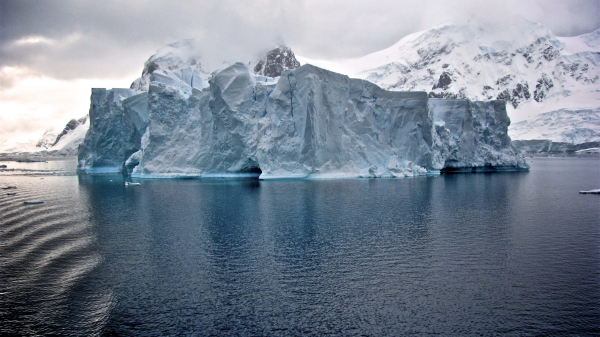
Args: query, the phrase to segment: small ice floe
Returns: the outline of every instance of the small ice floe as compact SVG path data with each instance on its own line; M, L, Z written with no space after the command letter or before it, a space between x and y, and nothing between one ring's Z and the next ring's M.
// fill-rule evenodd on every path
M24 201L24 204L41 204L45 202L38 200L32 200L30 201Z
M6 194L8 195L16 195L16 192L10 192L8 193Z
M125 186L139 186L142 184L138 183L130 182L125 182Z
M576 151L574 152L577 154L589 154L600 153L600 148L598 147L594 147L596 148L589 148ZM581 158L580 156L579 158Z
M9 189L15 189L18 187L14 186L8 186L0 188L5 190Z
M584 191L579 191L580 194L600 194L600 189L596 189L592 190Z

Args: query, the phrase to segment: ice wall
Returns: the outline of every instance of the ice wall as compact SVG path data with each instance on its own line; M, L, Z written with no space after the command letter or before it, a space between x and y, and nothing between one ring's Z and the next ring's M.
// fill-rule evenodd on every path
M528 168L516 152L507 134L509 121L503 101L478 102L428 99L426 92L398 92L386 91L365 80L355 79L310 65L283 72L277 82L255 75L247 65L238 63L212 75L208 88L198 90L179 80L152 76L148 92L124 89L93 89L90 112L91 126L79 152L80 170L91 173L96 168L126 169L139 178L174 177L259 176L263 179L297 177L395 177L421 175L450 169L467 171Z
M124 164L128 157L139 149L141 137L123 105L123 100L136 94L136 90L126 89L113 89L93 88L91 96L91 101L89 113L90 125L82 144L79 145L78 154L78 171L88 173L122 172Z
M433 124L427 105L427 94L423 92L396 92L386 91L369 82L349 77L309 65L305 65L297 69L283 73L268 101L266 120L262 121L259 135L259 146L257 156L262 172L261 178L294 177L336 177L345 176L386 177L424 174L429 169L439 169L441 162L432 148L432 136Z
M440 153L444 160L443 169L447 171L467 171L514 170L527 169L528 167L525 161L519 154L507 133L510 120L507 114L505 102L500 100L490 101L478 101L474 102L464 99L429 99L429 106L433 114L434 121L436 125L436 133L440 140Z
M193 88L191 96L184 96L172 87L159 82L152 82L149 88L148 109L150 122L142 142L141 161L132 174L138 176L147 177L214 176L241 175L258 176L260 172L256 158L257 136L256 124L265 114L267 98L273 86L259 83L244 64L238 63L214 75L210 80L210 88L202 91Z

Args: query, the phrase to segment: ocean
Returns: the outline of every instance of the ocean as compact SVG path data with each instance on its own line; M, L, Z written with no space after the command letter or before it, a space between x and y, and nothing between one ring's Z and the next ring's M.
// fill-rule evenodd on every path
M600 158L530 158L531 172L483 174L445 174L434 177L392 179L284 180L269 181L218 179L212 180L136 180L141 186L125 186L123 175L87 176L74 174L75 162L24 163L4 162L9 168L0 170L0 187L13 186L17 189L0 190L0 335L125 336L209 335L240 336L286 336L517 335L600 335L600 195L578 194L580 190L600 189ZM44 201L36 206L23 203L32 200Z

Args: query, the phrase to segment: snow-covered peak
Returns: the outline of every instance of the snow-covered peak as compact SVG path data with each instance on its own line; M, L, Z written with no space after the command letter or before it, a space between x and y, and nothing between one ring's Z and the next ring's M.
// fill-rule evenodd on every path
M183 82L190 87L195 87L201 89L208 86L208 78L213 69L207 64L203 64L202 59L202 52L199 43L196 39L187 39L172 43L166 46L161 48L145 62L141 77L135 80L129 88L147 92L153 74L157 77L164 77L178 80ZM194 76L196 80L194 85Z
M54 128L48 129L37 142L32 140L27 141L18 139L10 140L0 145L0 153L27 154L32 154L41 153L53 155L71 156L77 154L78 147L82 142L89 127L87 115L81 118L70 120L62 130Z
M157 52L149 58L146 64L153 63L164 66L191 65L199 65L199 61L202 57L202 53L200 48L196 39L185 39L171 43L157 50Z

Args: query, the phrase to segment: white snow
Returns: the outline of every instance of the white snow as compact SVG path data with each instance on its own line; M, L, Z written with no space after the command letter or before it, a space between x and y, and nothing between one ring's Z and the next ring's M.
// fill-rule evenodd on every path
M73 130L71 130L68 134L64 136L53 146L48 150L57 150L59 154L76 155L79 144L81 144L89 128L89 123L86 122L85 124L79 126Z
M563 54L574 54L586 52L597 52L600 48L600 28L590 33L584 34L579 36L569 37L556 37L563 45Z
M510 128L512 138L518 140L541 139L550 139L556 142L563 142L577 144L594 141L600 141L600 130L599 126L600 116L600 108L594 109L582 109L578 110L562 109L543 113L536 115L530 119L525 120L512 124Z

